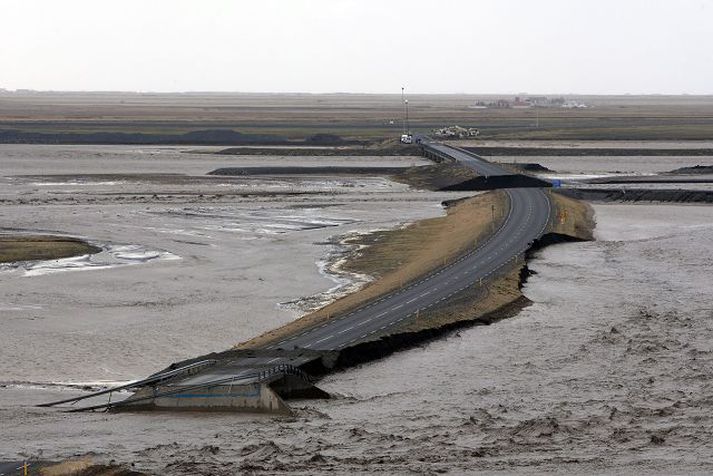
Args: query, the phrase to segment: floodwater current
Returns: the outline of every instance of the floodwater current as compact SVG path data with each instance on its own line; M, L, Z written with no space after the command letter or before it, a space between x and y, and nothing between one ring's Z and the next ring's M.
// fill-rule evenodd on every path
M597 241L556 245L540 251L529 264L534 272L522 291L533 303L514 317L489 326L472 327L384 359L327 377L318 385L334 395L333 400L296 402L296 416L283 418L229 414L104 413L68 414L31 405L66 395L64 389L24 383L0 386L0 460L32 456L53 459L92 452L100 459L132 464L138 469L158 474L319 473L538 473L711 473L713 467L713 207L705 206L596 204ZM52 366L62 369L62 377L103 378L102 372L73 371L61 357L31 349L8 351L2 353L7 374L22 355L40 355L46 359L22 368L43 382ZM32 318L33 314L50 321L53 314L29 309L2 316L25 324L38 338L27 346L55 345ZM74 336L68 323L54 329L64 345L91 346L92 331L85 314ZM146 324L151 334L131 333L135 339L151 339L158 355L172 355L168 348L192 337L165 335ZM184 259L153 265L151 277L172 276L170 267L185 266L187 246L170 245ZM254 311L267 314L283 296L257 291L253 299L272 303L271 307L255 304ZM152 319L174 308L168 303L154 308L140 303ZM248 285L248 281L231 281L216 288L216 293ZM141 269L140 265L96 273L115 273L126 283L125 273ZM123 353L98 353L109 367ZM46 301L65 296L65 291L48 288ZM274 237L262 244L263 253L280 245ZM374 227L364 211L348 215ZM195 267L211 256L201 251L192 259ZM98 343L110 342L96 327ZM222 332L230 328L228 319L220 318ZM408 209L392 204L391 212ZM24 279L54 279L59 275ZM100 316L116 316L106 309ZM171 328L168 319L157 323ZM226 240L213 243L225 248Z

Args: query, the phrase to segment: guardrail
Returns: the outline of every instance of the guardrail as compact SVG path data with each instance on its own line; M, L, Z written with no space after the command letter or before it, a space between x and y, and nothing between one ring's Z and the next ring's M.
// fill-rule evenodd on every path
M316 379L300 369L290 364L280 364L276 366L259 372L258 376L257 381L262 381L267 379L274 375L279 374L292 375L297 376L303 379L309 383L314 383Z
M421 152L424 157L432 159L437 158L442 160L452 162L456 160L452 156L434 148L426 143L421 143L420 148L421 146Z
M236 377L235 375L228 377L190 386L178 386L174 388L160 392L155 392L151 395L135 398L130 398L117 402L113 402L68 410L71 412L76 412L91 411L101 409L107 410L123 406L132 405L137 403L197 390L210 388L226 384L233 384L237 381L242 381L249 380L245 383L259 383L269 379L277 375L292 375L300 377L309 383L314 383L315 379L311 376L300 369L290 364L280 364L258 372L250 373Z
M208 359L197 362L172 370L156 374L148 378L120 386L107 389L78 397L71 398L37 405L39 407L47 407L54 406L66 403L75 403L82 400L108 394L111 400L111 393L122 390L132 389L159 383L164 383L173 379L203 368L215 365L217 361L213 359Z

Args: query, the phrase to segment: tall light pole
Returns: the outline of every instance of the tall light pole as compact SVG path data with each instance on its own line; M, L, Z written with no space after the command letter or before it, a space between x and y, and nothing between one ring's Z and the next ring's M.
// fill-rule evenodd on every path
M409 115L409 106L408 99L405 99L406 119L406 128L407 132L405 132L409 135L411 134L410 130Z
M404 87L402 87L402 93L401 97L402 101L402 132L405 136L406 132L406 102L404 94Z

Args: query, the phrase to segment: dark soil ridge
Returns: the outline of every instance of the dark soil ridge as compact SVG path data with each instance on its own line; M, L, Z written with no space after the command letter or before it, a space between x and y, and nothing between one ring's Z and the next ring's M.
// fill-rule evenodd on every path
M481 191L512 188L546 188L552 186L550 182L526 175L518 174L494 176L487 177L480 176L440 188L441 191Z
M680 203L713 203L713 191L693 190L659 190L647 189L643 190L635 189L589 189L567 188L558 190L559 193L568 197L588 201L621 202L657 202Z
M351 166L275 166L267 167L256 166L252 167L227 167L216 169L208 173L208 175L223 176L250 176L273 175L392 175L400 173L409 168L409 166L395 167L361 166L363 167Z
M281 136L264 134L247 134L229 129L210 129L193 131L182 134L163 134L112 132L71 133L58 133L28 132L16 130L0 130L0 143L11 144L62 144L66 145L75 144L111 145L265 145L323 145L356 145L362 142L345 140L338 136L329 134L318 134L310 136L300 141L293 141Z
M465 147L463 148L478 155L487 156L713 156L713 149L707 148L683 148L679 149L667 148L592 148L524 147Z
M237 147L225 149L215 152L199 152L223 155L288 156L297 157L332 156L420 156L420 149L414 145L398 145L400 146L382 147L355 147L351 148L337 147L301 148Z
M625 176L598 178L586 180L586 183L597 184L672 184L676 183L681 184L700 184L713 183L713 176L708 177L703 174L693 175L667 175L666 174L651 176Z
M501 165L510 167L527 172L552 172L553 170L546 167L538 163L530 162L532 163L502 163Z
M667 173L678 175L678 174L683 175L711 174L713 174L713 165L697 165L690 167L684 167L673 170Z

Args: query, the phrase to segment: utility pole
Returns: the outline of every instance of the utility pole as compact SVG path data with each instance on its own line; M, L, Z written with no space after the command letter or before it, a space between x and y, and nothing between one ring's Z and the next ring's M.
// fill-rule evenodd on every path
M410 130L409 115L409 106L408 99L405 99L406 117L406 124L407 132L405 132L409 135L411 134Z
M404 92L405 88L403 87L401 88L402 92L401 98L402 100L402 134L406 134L406 103Z

